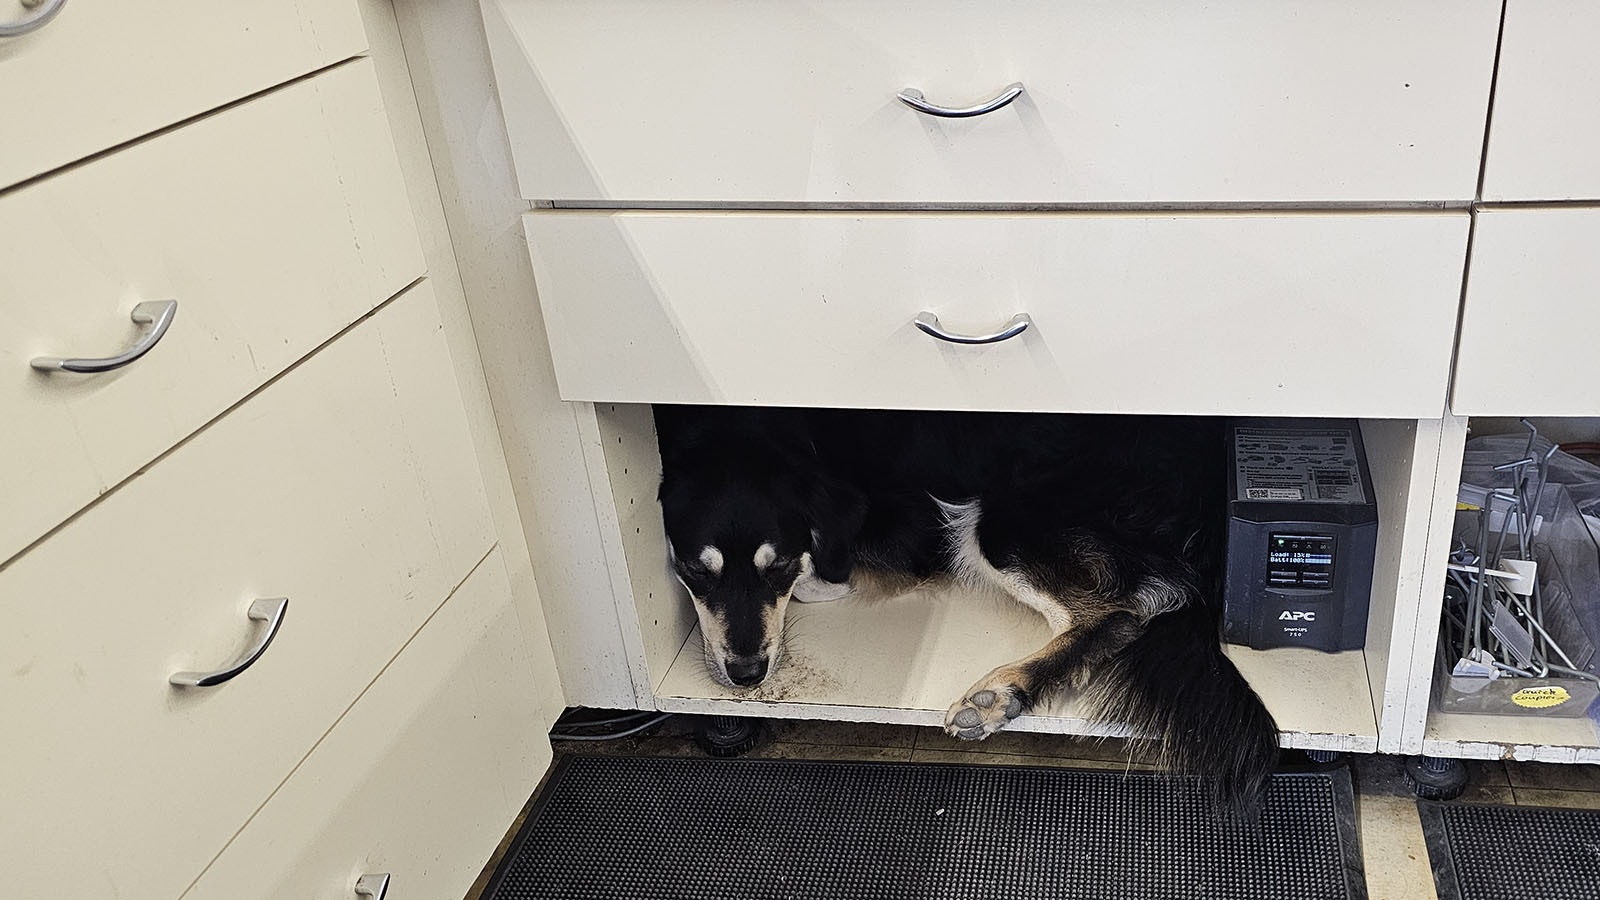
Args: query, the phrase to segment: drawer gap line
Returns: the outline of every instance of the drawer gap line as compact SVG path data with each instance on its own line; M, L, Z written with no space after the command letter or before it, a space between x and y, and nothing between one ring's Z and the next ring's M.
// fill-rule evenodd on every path
M385 309L427 278L420 276L313 348L300 358L244 396L210 418L155 457L141 464L130 474L104 490L93 499L10 556L0 560L0 573L4 571L31 550L67 527L133 480L211 428L218 422L320 353L327 347Z
M25 189L45 180L61 175L149 141L158 139L178 130L319 76L338 68L355 63L368 57L359 55L319 67L276 85L260 90L213 108L194 114L145 134L126 140L104 149L67 162L7 186L0 187L0 198Z
M1483 134L1483 142L1475 196L1478 201L1482 201L1486 176L1499 73L1502 49L1504 45L1504 30L1508 4L1507 0L1502 0L1501 9L1491 73L1491 78Z
M832 203L742 202L718 203L706 201L624 202L600 201L533 201L532 212L542 214L610 212L680 212L700 214L838 212L882 214L913 213L1003 213L1012 215L1069 213L1184 214L1251 213L1364 214L1389 212L1420 213L1458 212L1473 208L1473 199L1436 201L1291 201L1088 203Z
M1473 205L1475 211L1520 210L1600 209L1600 200L1592 199L1558 199L1556 200L1509 200L1481 201Z
M1462 270L1461 281L1450 353L1449 367L1447 373L1445 413L1450 413L1454 399L1455 380L1465 317L1465 306L1468 294L1473 255L1479 213L1475 210L1469 214L1468 232Z
M318 737L314 743L249 815L180 894L178 900L186 896L251 823L339 725L412 643L461 588L500 547L496 540L471 567L466 575L450 588L446 596L393 654L351 701L330 726Z

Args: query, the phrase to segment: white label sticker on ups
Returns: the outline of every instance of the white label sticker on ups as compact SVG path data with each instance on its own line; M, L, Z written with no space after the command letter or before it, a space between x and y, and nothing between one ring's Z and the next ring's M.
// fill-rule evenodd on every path
M1362 487L1354 437L1348 428L1258 428L1242 427L1235 430L1235 464L1240 500L1305 501L1362 503L1367 501Z

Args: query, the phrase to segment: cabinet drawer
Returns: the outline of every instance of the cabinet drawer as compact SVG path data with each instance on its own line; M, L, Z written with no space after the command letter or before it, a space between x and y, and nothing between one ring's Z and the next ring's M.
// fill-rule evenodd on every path
M542 728L549 720L527 714L533 698L559 693L553 680L539 679L521 635L498 554L491 554L208 869L186 900L273 900L292 897L307 900L347 900L360 874L390 873L390 898L462 898L550 761L550 747Z
M0 41L0 109L5 109L8 139L0 143L0 187L9 185L358 54L367 46L357 5L343 0L299 0L293 3L265 3L240 0L164 0L160 3L72 1L37 32ZM32 16L14 0L0 6L0 18L9 23Z
M496 0L485 4L490 43L523 195L529 199L670 203L1059 203L1469 200L1475 195L1500 11L1499 1L1368 0L1340 3L1234 0L1192 5L1148 0L884 3L705 0ZM968 119L937 118L914 111L896 98L907 87L942 105L967 108L1013 83L1024 84L1024 94L1004 109Z
M959 215L718 213L530 213L524 218L561 393L567 400L1107 412L1437 417L1443 411L1468 222L1464 213L1329 216L974 214ZM953 332L991 333L1018 313L1030 314L1034 325L1009 341L977 346L950 344L923 333L912 322L926 310Z
M1586 0L1508 0L1506 10L1483 186L1484 200L1537 200L1600 199L1600 57L1594 50L1600 39L1600 6Z
M372 66L361 60L0 198L0 415L12 436L0 443L0 497L6 498L0 529L1 562L420 275L425 267ZM140 332L128 315L138 302L177 300L176 318L157 346L126 368L102 374L42 373L29 368L38 356L110 356L134 343Z
M1595 296L1600 280L1600 208L1546 209L1486 210L1478 212L1461 326L1451 406L1457 415L1558 416L1600 416L1600 304Z
M0 864L10 896L50 896L89 859L105 894L171 899L179 894L493 545L487 504L432 292L425 281L0 571L0 721L6 722L5 769L0 775ZM290 604L277 638L253 666L229 682L210 688L175 688L167 682L173 672L213 668L242 652L250 638L245 612L255 598L288 597Z

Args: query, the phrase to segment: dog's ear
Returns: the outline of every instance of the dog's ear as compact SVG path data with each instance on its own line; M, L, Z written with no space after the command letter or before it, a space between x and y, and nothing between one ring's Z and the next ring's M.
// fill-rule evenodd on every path
M653 407L653 415L658 441L658 448L663 461L664 473L669 473L691 461L710 441L715 425L715 419L703 408L659 404Z
M819 471L813 479L807 500L807 517L812 533L811 557L816 577L831 583L845 583L851 573L853 557L852 548L863 526L867 510L864 494L848 484Z
M792 449L809 447L802 417L794 410L731 406L655 404L652 409L659 450L665 469L731 454L747 459L764 459L775 463L791 453L809 451Z

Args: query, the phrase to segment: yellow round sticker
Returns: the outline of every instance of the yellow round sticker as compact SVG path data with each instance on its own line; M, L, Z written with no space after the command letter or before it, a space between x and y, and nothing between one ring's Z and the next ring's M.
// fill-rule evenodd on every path
M1547 708L1560 705L1572 698L1566 688L1551 685L1525 688L1515 692L1511 698L1516 705L1528 708Z

